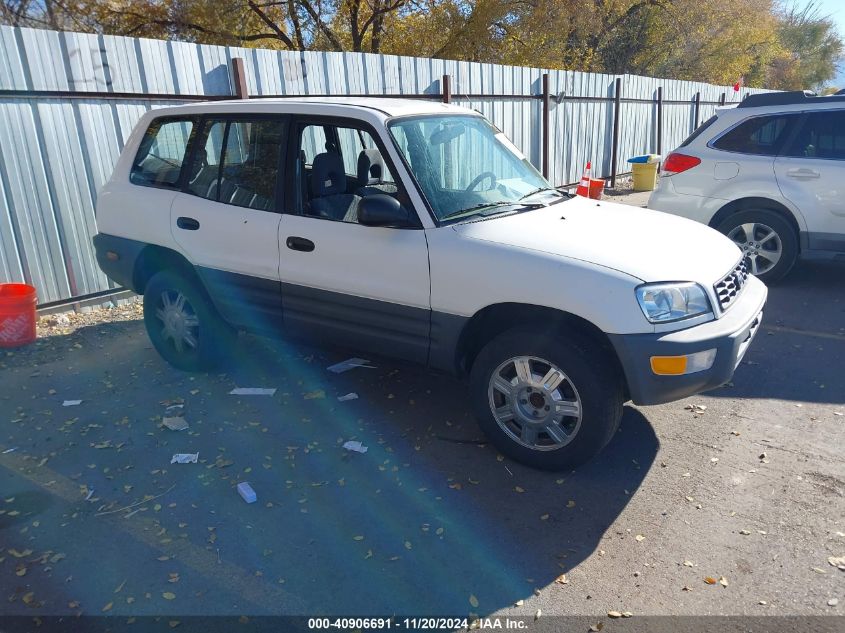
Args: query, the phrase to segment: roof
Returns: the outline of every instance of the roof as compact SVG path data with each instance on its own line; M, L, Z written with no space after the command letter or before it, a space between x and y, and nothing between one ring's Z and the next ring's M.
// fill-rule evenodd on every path
M785 92L774 92L749 95L738 105L738 108L793 105L814 105L827 104L837 102L845 102L845 96L839 94L827 96L819 96L812 92L808 91L789 91Z
M309 97L273 98L253 98L246 100L230 100L195 103L174 107L187 109L200 108L204 110L223 111L236 107L242 109L247 104L252 111L254 106L270 109L274 106L284 106L279 110L286 111L298 105L310 105L354 107L370 110L388 116L400 116L422 114L468 113L473 111L460 106L443 103L435 99L418 99L378 97L340 97L313 96Z

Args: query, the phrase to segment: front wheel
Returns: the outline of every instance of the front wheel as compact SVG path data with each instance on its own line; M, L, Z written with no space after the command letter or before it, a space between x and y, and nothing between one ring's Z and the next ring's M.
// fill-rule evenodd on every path
M214 368L220 362L234 335L234 331L221 319L203 291L198 285L185 277L169 271L161 271L151 278L144 291L144 323L150 339L158 353L171 365L183 371L197 371Z
M610 441L621 420L624 397L621 378L604 351L577 344L561 337L514 330L500 335L483 348L473 365L470 377L471 398L475 414L482 429L501 452L529 466L549 470L559 470L572 468L591 459Z
M798 253L798 239L795 231L786 219L777 213L766 209L746 209L733 214L720 223L716 228L728 237L743 251L748 271L766 283L776 282L786 276L795 263Z

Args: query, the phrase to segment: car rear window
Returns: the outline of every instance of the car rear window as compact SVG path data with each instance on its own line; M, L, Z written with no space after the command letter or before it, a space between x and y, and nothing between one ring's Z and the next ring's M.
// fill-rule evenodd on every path
M684 140L679 147L686 147L694 140L699 136L717 120L717 115L713 115L703 123L691 134Z
M758 116L747 119L728 131L711 144L714 148L726 151L757 155L770 156L776 156L788 136L794 123L798 116L793 114L782 114L780 115Z
M170 117L156 119L150 124L141 142L130 173L130 182L140 185L169 188L178 187L187 146L194 127L193 119L176 119Z

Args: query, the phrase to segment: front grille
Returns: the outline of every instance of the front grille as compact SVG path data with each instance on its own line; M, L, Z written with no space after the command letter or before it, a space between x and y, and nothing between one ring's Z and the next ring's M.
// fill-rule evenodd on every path
M727 310L739 296L748 278L748 274L745 259L744 257L735 268L713 286L722 311Z

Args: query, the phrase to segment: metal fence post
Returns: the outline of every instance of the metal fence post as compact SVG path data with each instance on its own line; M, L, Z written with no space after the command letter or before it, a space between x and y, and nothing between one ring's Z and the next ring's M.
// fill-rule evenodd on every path
M696 92L694 100L694 130L699 128L700 121L700 92Z
M249 97L243 58L237 57L231 59L231 65L232 81L234 88L236 98L241 99L248 99Z
M724 106L726 101L726 95L723 91L720 96L720 105Z
M548 180L550 167L549 162L550 130L550 100L549 77L548 73L542 74L542 101L542 175Z
M663 128L663 91L662 86L657 88L657 114L656 129L657 127L656 136L656 153L662 156Z
M442 76L442 81L441 85L442 89L442 99L443 103L451 103L451 94L450 77L447 73Z
M615 188L617 171L619 132L619 121L621 102L621 93L622 85L621 78L616 78L615 83L612 140L611 173L610 184L610 188Z

